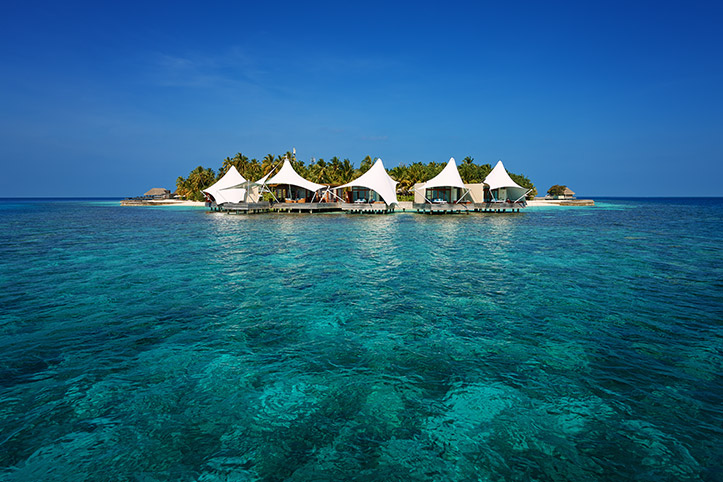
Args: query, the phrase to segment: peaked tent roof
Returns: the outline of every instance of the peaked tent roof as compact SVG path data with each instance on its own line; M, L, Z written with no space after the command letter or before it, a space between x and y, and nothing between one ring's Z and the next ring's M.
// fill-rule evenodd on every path
M429 189L437 187L448 186L462 188L464 188L464 184L458 171L454 158L450 158L447 164L441 172L422 186L422 189Z
M293 168L287 157L278 173L270 179L266 180L265 184L288 184L304 188L310 191L314 192L327 186L309 181L300 176Z
M503 165L502 161L499 161L495 167L485 179L484 182L489 185L489 190L502 189L506 189L508 198L516 201L524 197L530 190L530 189L520 186L512 180Z
M264 185L271 174L271 171L264 176L258 180L257 180L255 184L260 185Z
M392 179L388 174L381 159L377 159L374 165L368 171L358 178L344 185L338 187L337 189L348 187L364 187L373 190L379 194L387 205L398 203L396 195L396 186L397 182Z
M270 172L256 182L244 179L241 183L227 187L221 189L223 189L244 188L259 185L263 185L266 181L266 179L270 176Z
M501 159L483 182L489 185L490 190L501 188L515 188L524 189L512 180L505 169Z
M212 196L218 205L228 202L235 203L241 202L244 198L246 193L246 189L238 187L247 182L238 171L235 166L231 166L224 176L211 186L202 191Z

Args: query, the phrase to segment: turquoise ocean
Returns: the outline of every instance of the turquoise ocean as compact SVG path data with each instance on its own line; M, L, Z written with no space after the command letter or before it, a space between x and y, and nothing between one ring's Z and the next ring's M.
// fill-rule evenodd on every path
M0 481L339 481L343 480L536 481L723 481L723 199L597 199L595 208L528 208L524 213L427 216L407 213L384 215L309 214L229 216L197 208L120 207L117 200L0 200Z

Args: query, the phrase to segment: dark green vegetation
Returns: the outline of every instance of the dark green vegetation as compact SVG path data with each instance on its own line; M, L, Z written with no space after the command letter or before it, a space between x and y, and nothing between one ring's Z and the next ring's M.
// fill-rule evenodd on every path
M566 186L564 185L554 185L548 189L547 194L551 196L560 196L564 195L566 190Z
M213 169L199 166L185 178L181 176L176 180L177 194L187 199L201 201L203 200L202 190L207 188L223 176L231 166L235 167L245 179L258 180L275 168L279 169L285 157L289 158L295 170L303 177L314 182L335 186L348 183L368 170L375 161L371 156L366 156L361 162L359 168L355 168L352 162L347 159L341 160L335 156L328 161L323 159L313 160L307 165L304 161L298 161L290 151L283 155L267 154L262 160L250 159L239 152L232 158L226 157L216 174ZM416 162L409 165L403 164L387 170L391 177L398 182L397 189L400 200L412 200L414 184L427 181L437 175L445 167L446 162L431 162L427 164ZM465 183L482 183L493 167L489 164L475 164L473 158L468 156L464 158L458 166L459 173ZM510 177L521 186L532 189L527 198L533 198L538 192L531 181L523 175L510 173Z

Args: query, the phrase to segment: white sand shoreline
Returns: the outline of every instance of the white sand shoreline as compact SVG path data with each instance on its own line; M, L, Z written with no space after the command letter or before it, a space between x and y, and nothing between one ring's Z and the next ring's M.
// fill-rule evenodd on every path
M183 200L170 199L150 200L137 200L129 199L120 201L121 206L161 206L165 207L174 206L182 206L205 207L205 202Z
M594 200L590 199L534 199L527 201L527 205L531 207L540 206L595 206Z

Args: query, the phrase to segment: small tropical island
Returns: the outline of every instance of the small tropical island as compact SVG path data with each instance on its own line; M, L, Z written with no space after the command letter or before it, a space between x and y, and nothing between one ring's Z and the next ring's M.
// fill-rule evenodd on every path
M248 157L239 152L232 157L225 157L217 171L209 167L199 166L190 172L187 177L179 176L176 181L176 193L160 188L150 189L144 196L124 200L121 205L171 205L182 202L206 205L216 210L251 213L278 210L291 211L291 206L279 206L280 203L296 203L295 211L319 212L333 210L345 210L355 212L394 212L394 207L401 207L403 211L412 208L420 212L475 212L479 210L491 212L514 212L528 205L566 205L571 206L594 205L593 200L577 200L573 191L563 185L553 185L544 197L537 197L537 189L526 175L508 172L499 160L494 167L489 163L477 164L471 156L465 157L459 164L452 158L446 163L438 162L402 164L390 169L385 168L381 160L368 155L361 160L358 168L347 158L313 159L307 164L302 160L297 160L295 149L279 155L268 154L260 160ZM361 209L363 203L386 204L385 209ZM332 207L331 203L355 203L355 208Z

